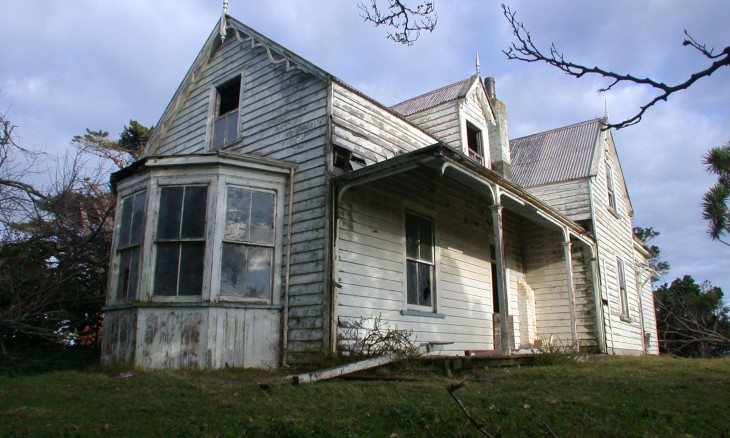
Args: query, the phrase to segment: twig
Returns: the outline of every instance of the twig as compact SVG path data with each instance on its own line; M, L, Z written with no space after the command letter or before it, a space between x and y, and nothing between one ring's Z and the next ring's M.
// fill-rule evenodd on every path
M483 426L477 419L472 416L466 407L463 403L455 394L457 390L464 386L466 380L463 380L457 384L449 385L445 388L450 395L455 401L469 420L477 429L481 433L485 436L492 438L495 437L485 430Z
M714 61L705 69L692 73L685 81L675 85L670 85L648 78L643 78L628 74L621 74L598 67L589 67L566 60L562 53L552 44L548 54L541 53L531 38L531 34L524 25L516 19L516 13L502 3L503 13L510 25L517 42L512 42L507 50L502 50L508 59L529 62L543 62L557 68L567 74L579 79L585 75L600 75L613 81L607 86L597 91L602 92L612 90L615 85L622 83L631 83L650 87L661 92L644 105L640 107L638 112L631 117L618 123L607 124L603 129L619 129L637 124L649 108L661 101L666 101L671 94L688 88L700 79L708 77L720 68L730 66L730 45L715 55L714 49L708 50L704 45L697 42L685 31L687 38L682 45L692 47L708 59Z
M558 438L557 436L552 430L549 426L546 421L542 420L543 424L547 429L549 433L550 433L553 438Z

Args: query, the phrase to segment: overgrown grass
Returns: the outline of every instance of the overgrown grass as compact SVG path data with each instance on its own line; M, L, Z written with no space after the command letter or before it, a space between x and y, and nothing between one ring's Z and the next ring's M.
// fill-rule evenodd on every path
M375 436L479 436L443 387L461 378L447 379L438 372L420 372L421 381L332 381L300 386L281 385L264 390L256 382L273 380L283 375L251 370L144 372L127 379L116 379L98 370L60 371L36 374L0 376L0 435L31 436L65 435L74 436L278 436L282 437ZM544 367L498 368L471 373L464 387L455 393L492 434L503 437L526 436L549 436L548 426L558 437L612 436L722 436L728 434L727 416L730 411L730 360L688 360L664 358L608 358L600 361Z

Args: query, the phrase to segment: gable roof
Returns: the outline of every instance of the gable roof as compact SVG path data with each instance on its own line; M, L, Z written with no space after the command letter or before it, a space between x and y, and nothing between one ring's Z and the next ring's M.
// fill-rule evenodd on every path
M164 140L169 123L176 115L182 103L188 96L193 86L200 78L201 72L223 44L220 32L222 22L218 20L167 106L155 127L142 153L142 157L154 154L157 146ZM234 39L241 44L248 44L253 48L261 47L265 50L270 61L276 64L285 63L287 71L294 69L300 70L326 81L332 77L330 74L296 54L227 14L223 17L227 40Z
M528 187L568 180L583 178L590 176L596 145L602 124L602 119L594 119L572 125L511 140L510 145L512 172L512 180L521 186Z
M421 95L407 100L392 106L388 108L404 116L407 116L415 113L461 97L465 94L471 84L473 77L472 77Z

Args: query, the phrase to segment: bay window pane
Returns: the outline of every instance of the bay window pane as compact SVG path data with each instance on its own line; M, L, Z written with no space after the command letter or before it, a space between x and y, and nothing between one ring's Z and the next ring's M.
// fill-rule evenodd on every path
M138 285L139 281L139 268L140 252L140 248L141 247L137 246L129 249L129 272L127 284L126 297L134 298L137 294Z
M122 201L121 217L120 221L117 248L123 248L129 245L129 241L132 222L133 208L133 197L127 197Z
M245 241L248 239L248 235L251 199L251 191L238 187L229 187L227 193L226 216L225 234L224 239L228 240Z
M272 260L272 248L249 247L248 254L247 274L246 285L246 291L245 296L251 298L256 298L269 299L271 292Z
M243 296L244 292L246 276L246 247L238 244L223 243L222 250L221 275L221 295L228 296Z
M129 297L128 290L128 286L130 274L130 251L122 251L119 256L120 261L119 264L119 273L117 281L117 299L121 299Z
M273 244L274 238L274 220L275 196L273 193L254 191L252 197L251 216L250 241L254 243Z
M160 201L158 222L157 231L157 238L165 240L180 238L180 220L183 202L184 187L174 186L176 187L162 187L160 194Z
M204 258L205 244L202 242L185 242L180 244L180 252L179 295L201 295L203 282Z
M155 272L154 293L158 295L177 295L178 268L180 247L179 243L157 243L157 250L155 268Z
M145 208L146 192L141 192L134 196L133 211L131 217L132 224L129 239L130 245L141 244L144 230Z
M204 238L207 206L207 186L185 186L184 206L182 213L182 225L180 238Z

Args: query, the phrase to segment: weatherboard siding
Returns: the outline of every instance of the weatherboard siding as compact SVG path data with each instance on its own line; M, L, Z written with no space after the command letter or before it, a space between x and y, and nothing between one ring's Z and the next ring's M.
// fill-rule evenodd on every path
M461 151L461 129L459 121L459 108L458 101L454 100L418 112L407 116L408 120L430 134L435 138Z
M601 154L597 173L592 185L591 190L593 196L595 233L598 244L598 254L602 271L602 293L609 301L610 311L606 312L605 330L610 333L607 340L607 347L614 352L625 354L641 354L643 350L642 330L639 313L640 312L637 286L637 272L634 260L632 227L627 194L625 188L625 183L617 171L618 163L612 144L601 148ZM626 286L629 306L629 319L625 318L622 314L617 267L617 259L624 261ZM607 156L614 170L616 209L610 208L606 176Z
M332 84L332 140L334 144L348 149L365 160L367 164L371 164L382 161L402 153L406 153L439 142L436 138L427 134L410 123L367 98L335 81Z
M445 351L463 354L464 350L493 348L492 330L491 273L489 261L489 245L491 230L489 210L456 195L456 188L434 181L430 175L414 172L403 178L391 178L364 186L351 188L345 194L338 210L336 277L338 288L338 313L342 334L353 321L379 317L391 327L412 332L412 338L416 343L433 342L454 342L445 346ZM406 309L405 258L403 220L406 209L433 218L436 238L436 314L443 318L401 314Z
M590 219L591 215L590 208L590 195L588 187L589 183L587 179L579 179L526 188L530 193L569 218L576 221Z

